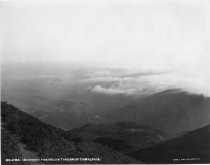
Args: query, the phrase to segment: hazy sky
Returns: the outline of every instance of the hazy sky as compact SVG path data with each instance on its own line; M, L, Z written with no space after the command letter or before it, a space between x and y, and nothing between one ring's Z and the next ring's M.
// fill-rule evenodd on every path
M186 67L195 68L205 62L204 58L208 58L210 51L209 47L210 39L210 1L206 0L153 0L144 0L90 0L82 1L76 0L74 1L3 1L1 4L1 23L3 28L2 53L3 60L24 61L60 61L71 62L73 61L102 63L105 65L128 66L161 67Z
M102 0L95 0L53 1L43 0L41 1L2 1L0 5L1 23L1 55L3 61L24 62L41 62L46 63L55 62L96 64L100 66L111 66L129 68L135 67L140 69L157 71L162 70L171 71L168 75L153 77L152 82L165 83L169 82L177 85L195 89L201 91L210 95L210 89L209 85L210 79L210 0Z

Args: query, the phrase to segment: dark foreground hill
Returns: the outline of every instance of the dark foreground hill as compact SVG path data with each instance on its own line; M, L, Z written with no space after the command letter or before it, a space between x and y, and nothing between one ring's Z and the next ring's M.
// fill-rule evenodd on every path
M46 124L31 116L21 111L13 106L6 103L7 102L2 102L1 105L2 127L3 131L2 138L3 139L2 143L2 164L8 164L5 159L13 158L17 158L21 159L23 155L20 151L19 144L25 144L28 150L35 152L40 159L48 158L52 158L53 162L48 161L44 163L82 163L130 163L142 163L136 160L135 159L118 152L106 146L101 145L88 140L68 140L72 138L64 131L53 126ZM82 158L76 161L73 161L68 158ZM8 138L7 137L5 141L5 136L13 137L14 141ZM54 158L67 158L63 161ZM85 160L85 158L95 158L91 159ZM11 146L13 142L15 145Z
M178 90L170 90L157 93L136 101L120 109L114 110L116 111L108 112L105 116L105 118L114 120L114 122L119 121L128 121L137 122L148 126L152 128L175 134L181 132L186 131L193 130L206 125L210 123L210 99L202 95L192 94Z
M133 157L137 159L141 160L146 163L156 163L160 164L165 163L191 163L197 163L195 164L204 163L210 163L210 125L209 125L193 131L188 132L184 135L181 136L167 141L160 144L159 145L144 149L141 150L130 154Z

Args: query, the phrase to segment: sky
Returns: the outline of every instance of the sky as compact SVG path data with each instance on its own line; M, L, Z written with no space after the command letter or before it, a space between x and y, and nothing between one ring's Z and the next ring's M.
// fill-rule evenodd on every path
M196 85L201 83L202 89L210 92L210 88L206 86L210 79L210 70L209 66L210 62L210 45L210 0L84 0L54 1L44 0L42 1L1 1L0 7L1 29L1 58L3 62L30 63L40 62L45 63L57 62L66 63L81 63L109 67L137 68L143 70L161 70L172 71L176 79L187 79L189 86L193 80Z

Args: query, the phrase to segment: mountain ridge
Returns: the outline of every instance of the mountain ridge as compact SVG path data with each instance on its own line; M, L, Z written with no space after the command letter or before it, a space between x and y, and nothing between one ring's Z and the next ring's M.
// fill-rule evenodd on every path
M175 134L184 131L191 130L210 124L210 98L203 95L192 94L176 89L174 90L169 90L157 93L154 94L136 101L119 109L117 109L111 112L106 113L103 117L112 120L113 122L122 121L132 121L140 123L156 129Z

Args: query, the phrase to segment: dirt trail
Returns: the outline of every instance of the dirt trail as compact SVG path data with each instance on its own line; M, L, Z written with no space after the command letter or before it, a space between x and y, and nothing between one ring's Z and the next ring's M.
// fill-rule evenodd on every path
M35 152L28 150L26 145L22 143L17 144L19 145L21 154L22 154L22 158L25 159L39 159L39 158L36 152ZM31 164L35 164L44 165L43 163L40 163L37 161L32 162L34 161L30 162L27 163Z
M18 144L20 148L20 151L22 154L23 159L39 159L39 157L38 157L36 152L30 151L26 149L28 147L24 144L20 143Z

